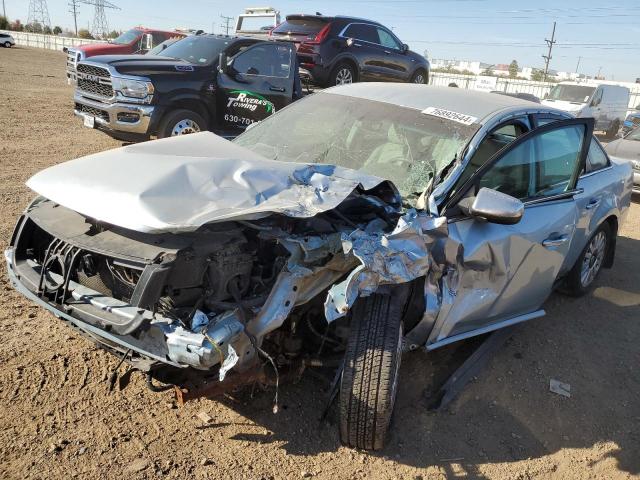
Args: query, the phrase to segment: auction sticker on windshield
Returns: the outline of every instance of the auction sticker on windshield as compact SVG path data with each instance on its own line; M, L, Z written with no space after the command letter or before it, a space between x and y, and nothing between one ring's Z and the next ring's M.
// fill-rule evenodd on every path
M452 111L442 109L434 107L428 107L421 112L424 114L434 116L450 120L467 125L470 125L476 122L478 119L475 117Z

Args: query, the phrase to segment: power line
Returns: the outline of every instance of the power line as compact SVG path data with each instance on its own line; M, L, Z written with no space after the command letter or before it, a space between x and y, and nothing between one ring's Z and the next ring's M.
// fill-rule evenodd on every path
M227 35L229 35L229 31L231 27L230 24L234 19L234 17L224 16L225 15L220 15L220 17L224 23L224 25L223 26L221 21L221 27L225 29L226 36Z
M68 12L72 14L74 19L75 35L77 36L78 34L77 17L79 13L78 6L79 1L77 0L71 0L69 4L67 5L72 9Z
M27 25L33 25L38 24L42 27L43 31L45 27L51 28L49 14L46 0L31 0L29 6L28 20Z
M121 9L114 4L106 0L74 0L80 3L95 6L93 23L91 32L94 37L101 37L106 38L109 33L108 23L105 11L105 8L117 10Z

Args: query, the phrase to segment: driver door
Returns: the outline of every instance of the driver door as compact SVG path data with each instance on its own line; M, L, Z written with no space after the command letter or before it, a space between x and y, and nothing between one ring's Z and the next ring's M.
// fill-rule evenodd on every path
M218 115L218 124L226 128L245 128L253 123L261 121L292 102L296 91L296 82L297 68L294 45L290 43L262 42L245 49L230 59L226 72L219 72L217 77L218 89L217 109Z
M578 176L584 165L593 131L593 119L573 119L551 123L521 136L506 148L496 154L474 173L448 203L444 211L449 219L449 241L458 246L448 260L452 267L442 281L442 305L427 343L428 349L545 314L539 309L551 292L571 246L579 216L579 211L574 198ZM459 203L463 198L472 199L482 187L494 189L522 200L525 212L518 224L503 225L468 216L462 213Z

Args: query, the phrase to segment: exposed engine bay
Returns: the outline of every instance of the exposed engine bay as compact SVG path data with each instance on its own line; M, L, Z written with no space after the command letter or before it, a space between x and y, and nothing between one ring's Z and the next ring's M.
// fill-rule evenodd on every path
M241 371L254 365L260 353L281 363L312 351L319 354L342 349L348 333L347 320L328 324L322 313L328 289L356 267L358 259L343 252L342 237L358 229L374 228L378 231L390 231L397 223L401 209L397 193L391 184L382 183L371 191L356 190L336 208L309 218L292 218L277 214L256 220L242 220L208 224L194 232L168 233L141 233L100 222L41 197L32 202L14 232L12 264L22 284L36 296L69 315L101 330L99 342L123 354L130 348L128 360L142 370L149 370L163 364L207 370L220 365L220 380L231 367Z

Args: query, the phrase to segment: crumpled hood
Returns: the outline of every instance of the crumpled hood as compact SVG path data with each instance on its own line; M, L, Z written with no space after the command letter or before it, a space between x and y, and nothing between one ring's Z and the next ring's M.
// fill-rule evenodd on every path
M142 143L87 156L48 168L30 178L27 184L32 190L54 202L94 219L136 231L151 233L193 231L207 223L229 220L256 219L276 212L292 217L309 217L336 207L359 186L368 191L386 180L356 171L331 165L301 164L272 161L209 132L195 134Z

